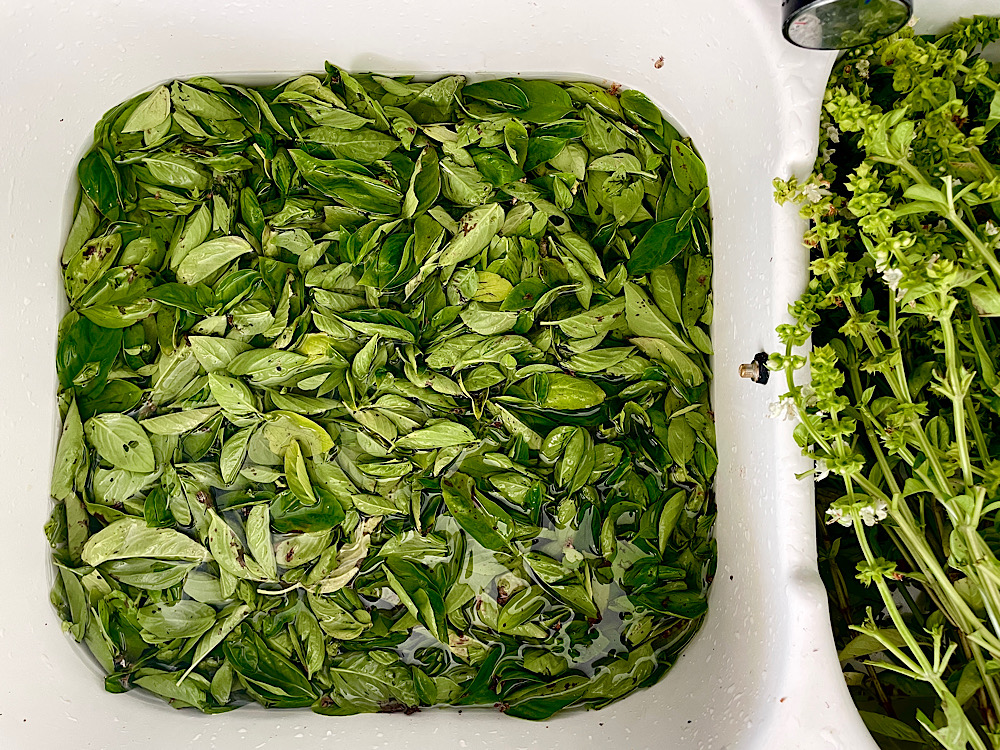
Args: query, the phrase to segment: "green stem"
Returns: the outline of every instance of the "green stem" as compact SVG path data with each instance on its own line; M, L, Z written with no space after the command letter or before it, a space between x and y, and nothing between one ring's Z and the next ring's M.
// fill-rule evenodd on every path
M985 76L981 76L978 81L983 85L995 91L1000 90L1000 85ZM967 75L973 71L965 65L958 64L955 69Z
M908 426L921 450L927 458L938 481L943 496L950 495L947 475L944 471L937 456L920 426L912 423ZM895 379L887 375L886 379L897 399L912 404L904 372L900 363L896 368L897 375ZM886 350L877 336L872 336L865 326L858 326L861 336L872 353L877 356ZM851 300L846 298L842 301L852 321L857 321L860 317ZM820 248L824 258L829 259L829 249L826 239L820 239ZM834 285L840 284L836 271L831 270L827 273ZM898 347L898 338L893 339Z
M991 180L996 177L996 171L993 166L982 154L978 147L972 147L969 152L977 166L982 170L987 180Z
M965 393L960 392L960 373L961 365L957 349L954 330L950 316L943 316L939 319L942 329L945 347L945 355L947 371L946 376L949 381L950 397L954 414L954 427L958 448L959 458L966 493L970 493L974 482L966 432L965 409Z
M989 465L992 461L986 440L977 416L971 396L967 395L965 399L965 407L973 433L979 457L984 465Z
M945 217L954 225L990 268L993 274L995 282L1000 283L1000 263L995 254L978 237L956 211L953 206Z
M996 281L1000 284L1000 262L995 255L975 234L955 209L954 205L949 205L947 213L943 214L959 231L976 251L984 262L990 267ZM918 168L905 159L899 160L875 157L873 161L889 164L898 167L908 174L918 185L931 186L929 182Z
M899 494L901 490L884 454L868 413L867 408L863 408L859 410L861 414L869 444L882 471L883 476L893 494ZM855 393L855 400L859 404L863 391L857 366L850 366L851 383Z
M919 668L912 671L920 673L922 679L931 685L942 702L958 702L931 663L908 627L896 604L891 591L883 578L879 577L874 580L890 618ZM868 544L860 516L856 511L852 511L855 532L868 565L875 565L876 559ZM963 712L960 719L966 726L966 732L975 750L988 750L967 716Z
M827 553L828 566L834 589L834 599L844 621L850 628L853 624L845 578L831 553L832 546L822 517L817 514L817 518L822 536L822 541ZM896 713L891 701L886 693L876 670L872 665L866 665L866 670L874 686L877 698L885 711L890 716L895 717Z

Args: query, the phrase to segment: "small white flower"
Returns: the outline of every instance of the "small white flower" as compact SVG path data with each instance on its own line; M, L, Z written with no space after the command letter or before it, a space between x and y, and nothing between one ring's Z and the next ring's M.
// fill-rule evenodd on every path
M798 419L798 414L794 400L787 396L782 396L778 401L769 403L769 417L773 419L782 419L783 421L794 420Z
M934 227L935 231L944 232L949 231L949 225L944 219L940 219Z
M899 287L899 283L903 277L903 273L901 270L894 268L888 268L882 274L882 278L892 291L896 291Z
M820 153L820 157L823 163L825 164L830 162L836 150L824 146Z
M829 196L831 194L829 190L813 182L809 182L801 187L800 191L802 195L814 204L820 202L825 196Z
M858 74L861 78L866 79L869 77L869 72L870 62L867 58L857 61L855 68Z
M988 236L994 236L1000 234L1000 228L990 220L987 220L984 226L985 232Z
M814 481L821 481L829 476L830 472L824 459L817 459L815 463L814 476Z
M851 525L852 523L850 516L845 516L843 509L839 507L831 507L825 512L830 517L826 524L828 525L836 523L846 527Z
M839 132L835 125L831 124L826 127L826 133L828 140L835 144L840 142L839 136Z
M564 557L564 561L567 565L574 566L582 562L584 558L583 554L574 548L570 547L565 550Z
M907 26L912 28L915 27L919 20L916 16L914 16L908 21Z
M880 521L885 519L888 514L888 506L885 501L879 500L873 505L865 506L859 509L859 514L864 524L868 526L873 526Z

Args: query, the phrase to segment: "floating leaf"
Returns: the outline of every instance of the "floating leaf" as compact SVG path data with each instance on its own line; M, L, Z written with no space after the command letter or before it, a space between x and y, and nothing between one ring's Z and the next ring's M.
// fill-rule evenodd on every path
M116 467L135 472L151 472L155 470L155 461L152 446L144 430L129 416L122 414L107 413L91 417L84 426L86 437L94 446L102 457Z

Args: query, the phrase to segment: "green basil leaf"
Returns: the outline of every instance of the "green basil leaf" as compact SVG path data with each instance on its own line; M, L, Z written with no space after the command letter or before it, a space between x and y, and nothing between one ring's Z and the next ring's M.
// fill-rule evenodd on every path
M397 139L378 131L363 127L358 129L347 130L329 127L318 127L303 131L300 137L302 141L319 145L338 159L352 160L365 165L384 158L400 145Z
M526 110L529 105L529 99L525 92L514 81L494 80L487 80L466 85L462 90L463 96L486 102L500 109L515 111Z
M204 547L185 535L171 529L157 528L148 528L144 520L127 516L110 524L92 536L84 546L81 557L86 564L96 566L107 561L137 557L150 557L196 561L206 561L210 559L208 552Z
M253 252L253 248L244 238L229 236L207 241L192 249L177 266L177 279L186 284L195 284L204 280L235 259L249 252Z
M678 231L675 218L655 223L643 236L635 248L627 264L630 276L641 276L656 270L673 260L691 243L691 233L686 230Z
M107 413L91 417L83 427L87 438L95 447L100 455L116 467L136 472L151 472L156 469L153 450L148 437L141 427L132 418L122 414Z

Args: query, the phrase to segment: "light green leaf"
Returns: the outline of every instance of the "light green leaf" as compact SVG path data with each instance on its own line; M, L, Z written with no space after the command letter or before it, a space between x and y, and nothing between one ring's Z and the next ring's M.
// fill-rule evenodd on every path
M171 246L169 254L171 268L176 270L180 264L194 248L198 247L205 241L213 227L213 216L212 211L207 204L201 206L187 221L176 243Z
M135 420L125 414L108 413L95 416L88 420L84 427L87 439L97 450L100 455L116 467L135 472L153 472L156 467L152 448L148 436Z
M240 380L221 375L215 372L210 372L208 376L208 382L213 396L224 411L237 417L246 417L257 414L256 399L249 387Z
M674 140L670 148L670 161L671 169L675 182L685 194L695 195L708 186L707 173L705 166L701 159L695 154L693 150L679 140Z
M308 358L299 353L272 348L253 349L238 354L231 360L226 368L231 375L238 377L248 376L252 382L258 385L273 385L282 383L295 374L296 370L308 362Z
M210 652L230 634L250 613L251 609L249 605L241 603L241 604L225 609L220 613L215 625L199 641L194 651L191 664L176 683L181 684Z
M223 444L219 459L220 469L223 479L228 484L233 483L242 468L246 457L250 440L257 426L251 426L242 429L235 433Z
M292 568L301 566L319 557L330 544L331 538L331 530L308 532L288 536L278 543L275 549L277 559L283 567Z
M203 562L212 559L206 549L200 544L183 534L172 529L148 527L144 519L126 516L110 524L92 536L84 546L81 557L86 564L96 566L110 560L138 557L152 557L162 559L177 559Z
M71 403L65 418L56 452L50 491L53 498L61 500L72 494L74 488L77 471L85 456L84 430L75 398Z
M165 642L177 638L198 637L215 624L216 614L213 608L204 604L188 600L178 600L176 601L155 603L139 609L137 613L138 621L144 632L143 635L147 642L156 643Z
M224 100L213 94L182 82L174 82L171 86L171 97L175 106L183 109L193 115L213 120L230 120L239 118L240 114Z
M870 635L862 633L854 637L840 652L838 656L842 663L886 649L882 642ZM890 628L881 628L879 633L889 644L899 647L904 645L903 637L897 630Z
M230 526L214 511L210 509L206 512L209 518L208 545L212 556L222 571L239 579L265 580L266 576L244 547Z
M684 491L677 491L667 500L659 516L657 528L660 554L663 555L669 543L670 538L679 520L685 506L686 497Z
M210 185L210 177L206 170L193 160L182 156L170 154L159 154L143 158L143 163L155 180L174 187L202 191Z
M285 477L288 487L299 499L303 503L307 505L315 505L318 501L313 489L303 454L297 440L292 439L284 452L284 463Z
M548 376L548 386L545 398L540 402L543 408L565 411L576 411L590 409L603 403L606 397L604 390L594 382L583 378L577 378L567 374L555 373Z
M558 236L559 243L568 250L592 277L602 280L606 280L606 276L600 260L596 252L587 240L575 232L567 232Z
M153 129L160 125L169 117L171 109L170 90L165 86L161 85L154 89L132 112L122 129L122 133L127 133Z
M265 423L262 431L274 455L283 455L293 440L299 442L304 454L314 458L325 454L333 448L334 443L329 433L317 423L301 415L284 411L273 411L265 415Z
M626 322L629 328L636 336L660 338L682 352L690 352L695 350L688 341L679 334L663 313L649 299L639 286L631 282L627 282L624 287L626 303Z
M905 741L923 744L924 740L920 733L909 725L899 720L880 713L865 711L858 711L866 726L872 733L882 736Z
M498 233L504 222L504 210L498 203L471 209L459 221L457 234L444 248L438 262L440 266L454 265L473 257L482 251Z
M212 336L189 336L188 340L194 355L204 370L210 373L219 370L227 370L231 361L240 354L247 351L251 348L249 344L233 339L225 339Z
M219 407L206 407L208 408L186 410L142 420L139 424L150 433L158 435L179 435L189 432L203 424L219 411Z
M464 425L453 422L443 422L412 432L396 441L395 448L413 450L428 450L468 444L476 440L475 435Z
M366 128L347 130L330 127L316 127L304 131L301 135L301 140L318 144L331 151L340 159L351 160L364 164L369 164L385 157L399 146L399 140L379 131Z
M267 579L272 580L277 579L277 570L274 550L271 539L269 506L265 504L260 504L252 507L246 522L246 532L247 544L254 558L258 563Z
M253 251L253 247L242 237L229 236L215 239L204 242L191 250L179 263L176 272L178 280L187 284L195 284L202 281L239 256Z

